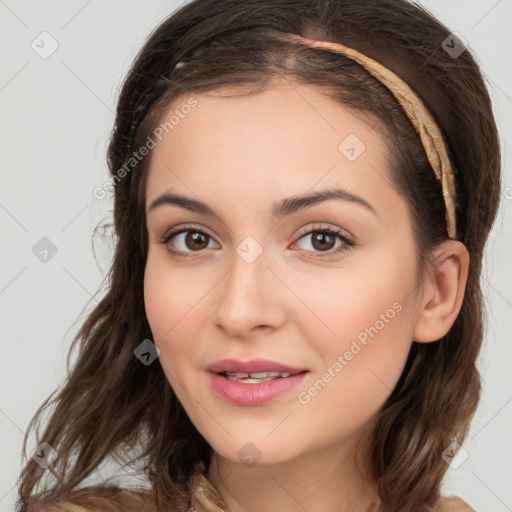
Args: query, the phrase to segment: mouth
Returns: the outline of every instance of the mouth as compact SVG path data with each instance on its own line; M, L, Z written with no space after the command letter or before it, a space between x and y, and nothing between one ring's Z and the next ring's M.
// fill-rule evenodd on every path
M224 359L211 363L205 368L207 371L214 372L218 374L222 373L231 376L243 378L251 376L253 378L277 377L288 374L295 375L308 369L304 367L297 367L268 359L258 358L250 360Z
M310 372L307 369L294 374L289 372L260 372L256 373L226 372L225 371L217 372L208 371L210 385L216 396L232 404L246 406L260 406L276 400L280 397L287 400L286 393L301 383Z
M247 384L259 384L273 380L280 379L285 379L291 376L299 375L307 372L307 370L295 373L287 372L259 372L253 373L231 372L221 371L223 372L214 372L219 375L228 379L233 382L237 382Z

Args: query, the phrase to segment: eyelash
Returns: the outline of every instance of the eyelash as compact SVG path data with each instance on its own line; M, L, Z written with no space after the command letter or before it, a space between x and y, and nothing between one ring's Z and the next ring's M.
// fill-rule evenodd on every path
M338 237L344 244L336 249L322 252L306 251L315 253L318 256L311 256L315 259L320 259L325 257L329 257L340 254L351 249L356 245L354 241L348 238L342 234L341 230L334 229L329 227L322 226L303 231L298 234L298 240L300 240L306 236L317 232L328 234L328 235ZM158 241L159 244L166 245L170 242L171 238L181 233L194 232L202 234L209 238L213 238L201 229L193 225L187 225L178 229L169 231L162 237ZM194 252L198 253L203 251L194 251L190 252L180 251L167 247L168 251L174 255L179 257L186 258L194 255Z

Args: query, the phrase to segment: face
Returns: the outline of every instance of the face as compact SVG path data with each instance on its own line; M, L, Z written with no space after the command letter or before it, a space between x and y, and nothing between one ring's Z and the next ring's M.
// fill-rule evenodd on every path
M271 464L286 461L322 448L332 450L368 429L401 375L412 340L417 309L416 253L407 205L391 185L387 144L370 121L321 95L314 87L283 84L254 97L222 98L217 94L193 96L198 104L179 119L152 151L146 190L147 221L149 245L144 288L146 313L159 354L159 361L173 389L196 428L219 454L233 461L243 461L247 457ZM306 372L263 382L234 382L207 369L212 363L225 359L246 361L265 359ZM172 111L187 103L186 97L173 104ZM177 201L175 195L186 197L190 202ZM197 200L208 206L199 209Z

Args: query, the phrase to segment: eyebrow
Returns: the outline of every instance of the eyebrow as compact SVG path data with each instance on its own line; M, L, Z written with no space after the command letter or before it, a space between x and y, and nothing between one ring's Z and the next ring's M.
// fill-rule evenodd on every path
M372 205L360 196L339 188L335 188L309 193L311 194L298 195L283 199L273 205L271 212L272 217L277 218L281 218L325 201L336 199L345 201L360 205L378 217L378 214ZM157 208L164 205L175 205L197 213L204 214L212 217L221 220L221 216L207 204L201 201L170 192L166 192L155 199L149 206L147 212L148 214Z

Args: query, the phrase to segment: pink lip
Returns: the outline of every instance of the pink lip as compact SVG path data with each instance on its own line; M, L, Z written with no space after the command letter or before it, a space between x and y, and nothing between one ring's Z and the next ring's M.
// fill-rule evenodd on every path
M228 372L247 373L276 372L296 374L303 372L308 369L289 366L273 361L259 358L247 361L243 361L232 359L224 359L215 362L206 367L206 370L215 373Z
M253 406L262 405L269 402L298 384L304 379L308 372L307 371L284 378L279 378L258 384L254 384L235 382L220 374L209 371L208 374L212 387L217 394L224 399L232 403L239 405ZM280 370L269 370L267 371L282 371ZM249 373L256 373L254 370Z

